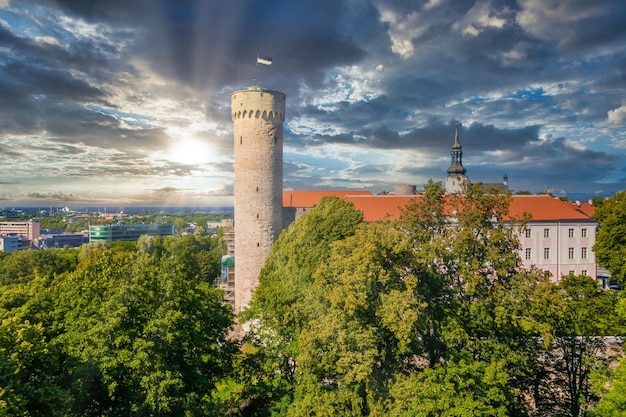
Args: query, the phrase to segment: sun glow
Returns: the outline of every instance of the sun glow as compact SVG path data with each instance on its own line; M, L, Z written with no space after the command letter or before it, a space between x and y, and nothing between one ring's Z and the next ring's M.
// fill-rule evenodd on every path
M199 164L207 162L211 160L213 156L211 147L205 142L199 139L193 138L181 138L172 143L170 147L162 156L169 161L189 165Z

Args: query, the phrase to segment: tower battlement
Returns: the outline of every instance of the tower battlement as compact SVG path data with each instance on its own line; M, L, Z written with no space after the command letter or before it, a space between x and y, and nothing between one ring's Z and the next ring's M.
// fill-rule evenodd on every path
M233 121L244 119L257 119L272 120L276 119L283 123L285 116L285 105L286 95L281 92L270 90L260 87L249 87L247 88L233 92L231 96L232 102L232 117Z

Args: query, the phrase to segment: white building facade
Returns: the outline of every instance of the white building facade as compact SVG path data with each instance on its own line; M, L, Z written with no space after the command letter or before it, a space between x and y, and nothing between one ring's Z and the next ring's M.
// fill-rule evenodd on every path
M591 276L596 279L597 275L594 249L597 225L593 220L588 221L543 221L531 222L520 237L521 248L520 256L524 265L528 267L533 265L550 273L553 281L558 282L562 276L570 274Z
M597 278L597 266L593 249L595 243L598 224L590 215L593 211L593 206L587 203L581 204L573 204L559 200L548 195L524 196L518 195L512 197L510 212L513 216L519 217L524 214L529 214L532 218L520 235L520 257L525 267L535 266L550 273L553 281L558 282L564 276L569 274L584 275Z

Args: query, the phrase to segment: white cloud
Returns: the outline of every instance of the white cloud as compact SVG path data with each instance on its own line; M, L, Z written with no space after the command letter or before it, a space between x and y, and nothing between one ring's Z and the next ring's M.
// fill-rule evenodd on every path
M562 40L577 29L576 22L603 14L605 10L602 2L583 2L576 0L518 0L522 9L518 14L516 18L518 24L529 33L540 38Z
M34 41L40 44L44 44L51 45L59 46L60 45L59 41L55 38L50 36L42 36L40 37L36 37L35 36Z
M569 147L579 151L583 151L587 150L587 147L583 144L580 142L579 142L572 140L565 140L564 142L566 146L570 146Z
M415 53L415 49L412 41L422 35L428 26L428 22L422 22L421 16L419 12L414 12L403 14L383 6L379 8L381 22L389 23L388 35L391 41L391 50L405 59L412 57Z
M511 12L506 9L502 11L496 11L492 10L492 6L490 0L477 2L463 18L454 23L451 30L470 36L476 36L482 32L485 28L493 28L500 29L504 27L508 21L506 15Z
M623 104L621 107L608 111L607 115L607 119L608 123L617 125L626 123L626 104Z
M445 1L443 0L429 0L427 4L424 5L424 9L427 10L429 10L435 8L440 5Z
M517 42L511 49L496 56L495 57L503 66L508 67L520 67L526 65L526 60L528 56L528 52L530 48L530 44L526 42Z

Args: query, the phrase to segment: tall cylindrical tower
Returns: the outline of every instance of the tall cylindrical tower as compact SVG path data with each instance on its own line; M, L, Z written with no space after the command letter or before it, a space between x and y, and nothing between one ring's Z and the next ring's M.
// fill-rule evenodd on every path
M239 312L248 305L254 290L258 284L259 273L270 253L271 246L282 230L283 133L283 125L285 114L285 94L255 86L232 92L232 117L234 124L234 205L235 227L235 312Z

